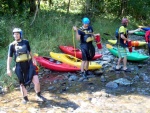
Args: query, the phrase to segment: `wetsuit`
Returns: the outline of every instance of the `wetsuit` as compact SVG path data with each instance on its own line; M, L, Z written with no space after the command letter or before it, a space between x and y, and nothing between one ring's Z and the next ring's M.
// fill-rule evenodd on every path
M15 72L19 80L19 83L24 85L25 86L30 85L30 84L32 81L33 76L36 75L35 66L33 64L31 59L29 59L25 61L20 62L16 62L16 60L17 56L21 55L19 54L17 48L19 47L23 47L24 45L27 49L26 54L28 54L29 53L31 49L30 48L29 42L26 40L22 40L19 42L15 42L15 41L10 44L9 47L8 53L8 57L13 57L14 54L14 59L16 63L16 65Z
M81 28L78 30L78 34L82 37L80 37L80 46L82 54L82 60L84 61L88 61L92 60L93 56L94 58L95 53L95 49L92 43L92 40L88 41L86 40L94 38L93 37L93 30L91 26L89 26L87 27L89 28L85 29L83 27L79 27Z

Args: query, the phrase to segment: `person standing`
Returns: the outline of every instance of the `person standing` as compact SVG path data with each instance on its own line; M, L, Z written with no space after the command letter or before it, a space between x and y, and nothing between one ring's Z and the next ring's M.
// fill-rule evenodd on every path
M21 29L19 28L14 28L13 31L14 42L10 43L8 51L7 66L7 73L11 78L12 74L10 67L12 61L12 57L14 56L14 60L16 64L15 68L15 72L18 78L20 85L21 95L22 93L23 98L23 102L24 104L28 102L29 101L28 99L26 86L30 85L31 82L35 83L34 84L34 88L37 96L36 96L38 101L45 101L45 99L42 95L41 97L40 86L38 75L36 75L35 66L33 64L32 60L34 60L32 56L31 50L30 47L28 40L23 39L23 33Z
M117 40L118 46L118 54L119 58L117 63L116 70L120 70L121 68L120 64L123 59L123 71L127 72L131 72L130 71L127 67L127 50L126 50L128 46L127 43L129 41L128 34L131 34L137 31L138 31L142 30L140 28L135 30L130 30L130 31L127 29L128 23L129 22L127 18L122 18L121 24L122 24L119 29L118 33L119 35Z
M88 72L89 62L90 61L91 61L95 54L95 49L92 43L94 39L93 30L93 29L90 25L89 26L90 22L89 18L85 17L82 20L82 25L83 23L82 27L79 28L79 29L75 26L73 26L73 29L76 33L76 39L79 40L80 40L80 46L82 54L82 58L81 69L81 76L82 76L87 79Z

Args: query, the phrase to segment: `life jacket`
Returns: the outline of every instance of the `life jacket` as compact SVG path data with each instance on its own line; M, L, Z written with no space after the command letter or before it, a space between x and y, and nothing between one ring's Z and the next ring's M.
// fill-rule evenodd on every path
M124 40L121 38L120 37L120 33L119 32L120 28L123 27L125 26L123 26L124 25L120 26L121 27L116 29L115 34L117 41L117 45L119 45L123 47L128 47L128 43ZM125 29L124 34L127 39L128 36L128 32L126 28Z
M146 42L150 42L150 30L148 30L147 32L146 30L145 36L145 40Z
M24 42L24 40L22 40L24 44L20 46L19 46L17 41L14 41L13 43L15 48L16 54L16 62L20 62L29 60L30 58L31 60L31 57L27 48L27 46Z
M93 41L94 39L93 34L91 30L92 29L85 29L82 27L80 27L79 30L84 33L83 39L81 39L81 42L86 43L84 42L88 43Z

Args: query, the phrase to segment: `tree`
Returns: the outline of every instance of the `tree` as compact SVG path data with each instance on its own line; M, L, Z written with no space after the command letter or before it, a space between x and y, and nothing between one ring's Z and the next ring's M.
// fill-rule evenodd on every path
M28 13L33 14L36 10L36 0L29 0L30 8L30 12Z

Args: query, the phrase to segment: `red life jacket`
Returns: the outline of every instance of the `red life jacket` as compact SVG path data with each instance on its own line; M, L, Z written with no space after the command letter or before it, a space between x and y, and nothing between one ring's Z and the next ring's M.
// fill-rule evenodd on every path
M147 32L146 30L145 36L145 40L146 42L150 42L150 30L148 30Z

